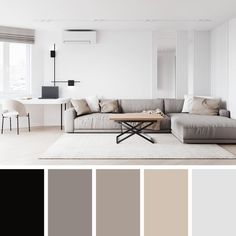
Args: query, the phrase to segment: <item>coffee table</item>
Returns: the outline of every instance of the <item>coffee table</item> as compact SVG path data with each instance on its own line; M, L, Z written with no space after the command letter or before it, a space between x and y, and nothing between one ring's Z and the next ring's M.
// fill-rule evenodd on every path
M125 113L123 114L114 114L110 115L109 119L119 123L121 124L121 132L116 138L116 142L117 144L123 141L136 134L137 135L152 143L155 143L154 139L150 136L145 133L144 134L144 130L156 122L160 121L165 118L158 114L138 113ZM125 130L122 130L124 126Z

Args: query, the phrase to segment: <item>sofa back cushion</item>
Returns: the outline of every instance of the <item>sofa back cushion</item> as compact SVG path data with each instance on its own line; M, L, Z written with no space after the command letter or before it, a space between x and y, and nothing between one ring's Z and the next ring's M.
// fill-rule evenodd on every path
M164 112L165 114L172 113L181 113L183 108L184 100L185 99L164 99Z
M91 113L91 111L85 99L71 99L71 102L76 111L77 115L78 116L79 116Z
M119 113L120 111L118 100L108 99L104 100L102 100L100 101L101 113Z
M121 112L126 113L130 113L141 112L149 110L154 110L158 108L163 111L164 110L163 99L122 99L118 102L120 103Z
M194 114L203 115L218 115L220 106L220 99L213 99L198 97L193 97L193 103L192 108L190 112L190 113Z

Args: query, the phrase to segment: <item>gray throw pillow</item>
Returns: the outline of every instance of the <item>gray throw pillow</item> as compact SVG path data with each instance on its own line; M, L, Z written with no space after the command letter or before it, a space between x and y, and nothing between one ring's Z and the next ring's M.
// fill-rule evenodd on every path
M71 102L77 113L77 116L79 116L91 113L91 111L88 105L86 100L84 99L72 99Z
M208 115L218 115L220 106L220 99L205 98L199 97L193 97L193 103L192 108L190 112L191 114Z
M103 100L100 102L101 112L102 113L119 113L119 108L118 101L116 100Z

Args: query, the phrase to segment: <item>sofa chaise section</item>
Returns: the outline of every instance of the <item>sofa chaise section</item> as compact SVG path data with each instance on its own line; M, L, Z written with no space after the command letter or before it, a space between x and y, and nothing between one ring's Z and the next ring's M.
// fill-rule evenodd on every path
M176 136L178 139L184 143L236 143L236 120L221 116L196 115L192 114L174 113L176 114L169 114L171 118L171 124L172 134Z

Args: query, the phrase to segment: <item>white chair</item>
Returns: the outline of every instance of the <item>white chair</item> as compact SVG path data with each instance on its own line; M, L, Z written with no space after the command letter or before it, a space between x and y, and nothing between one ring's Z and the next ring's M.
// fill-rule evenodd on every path
M1 132L3 135L4 124L4 120L5 118L9 118L10 126L10 130L12 130L12 118L14 118L15 116L17 123L17 133L19 136L19 118L22 117L27 117L28 119L28 129L30 133L30 114L26 112L25 106L20 102L15 100L7 100L9 101L5 101L2 106L3 110L2 117L2 127Z

